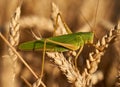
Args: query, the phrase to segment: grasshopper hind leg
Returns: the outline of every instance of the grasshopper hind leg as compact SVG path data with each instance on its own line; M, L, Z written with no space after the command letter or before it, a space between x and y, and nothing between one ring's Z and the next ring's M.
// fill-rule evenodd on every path
M42 61L42 65L40 78L42 79L44 71L45 58L46 46L46 40L45 38L44 45L43 52Z
M75 57L75 67L77 67L77 60L80 54L83 49L84 46L81 46L76 56Z
M46 46L46 38L44 41L43 50L42 60L41 71L40 78L42 81L43 73L44 75L44 70L45 58ZM34 44L33 51L35 51L35 47L37 43L39 43L37 40Z

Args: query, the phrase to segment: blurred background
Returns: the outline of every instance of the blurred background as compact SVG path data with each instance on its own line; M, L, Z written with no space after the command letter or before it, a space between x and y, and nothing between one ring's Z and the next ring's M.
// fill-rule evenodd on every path
M53 2L57 5L60 10L62 14L62 16L66 23L73 32L77 32L81 31L86 32L84 31L93 31L94 30L97 37L96 39L99 39L104 35L113 27L117 24L120 19L120 0L99 0L99 4L97 0L23 0L23 2L21 8L20 27L20 43L27 41L34 40L35 40L30 31L32 28L35 33L40 32L43 38L52 36L53 30L52 22L50 21L51 15L51 8L52 10L51 3ZM120 38L118 38L114 43L110 44L110 45L103 56L98 69L99 71L103 72L104 78L103 80L97 83L94 87L112 87L115 83L117 74L118 60L119 58L120 60L120 52L119 54L120 48ZM43 80L47 87L72 87L72 84L68 83L66 78L58 68L52 61L50 58L46 58L45 67L44 80ZM6 27L8 24L12 15L14 14L15 9L16 9L19 2L19 0L0 0L0 32L2 32L7 38L7 33L8 31ZM8 76L4 76L4 73L8 73L9 76L10 70L5 67L4 65L6 65L4 61L3 56L8 53L7 52L7 47L5 43L0 39L0 87L5 87L5 84L10 83L8 87L13 87L12 84L11 80L8 79ZM36 80L33 76L19 60L17 60L17 73L16 77L17 77L16 87L27 87L26 83L21 79L21 75L22 76L30 82L31 84L35 82ZM41 66L41 58L42 52L23 52L19 51L34 71L38 74L40 74ZM83 19L83 15L91 25L93 27L95 23L95 29L91 30L90 29L87 22ZM81 55L84 57L85 54L87 49L84 49ZM96 8L97 10L97 15L95 15L96 13ZM96 20L94 24L94 22L95 18ZM8 63L7 65L10 66Z

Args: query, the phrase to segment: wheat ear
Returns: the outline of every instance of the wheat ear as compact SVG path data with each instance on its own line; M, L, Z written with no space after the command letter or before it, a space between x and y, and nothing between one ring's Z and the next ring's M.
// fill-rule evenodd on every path
M4 36L0 33L0 36L5 42L9 47L8 53L9 55L12 59L13 63L15 62L17 57L22 61L22 62L29 70L35 77L35 78L39 78L38 77L35 73L30 67L24 60L20 55L15 49L14 47L18 44L19 40L19 32L20 34L19 29L19 25L18 20L20 16L20 7L18 7L14 15L11 20L10 24L10 28L9 33L10 31L9 35L10 33L9 42L6 40ZM41 84L45 87L46 87L44 83L41 81ZM15 66L14 67L15 69ZM14 78L13 79L14 81Z
M47 52L47 55L54 60L54 62L59 68L67 78L70 83L74 84L75 87L82 87L84 83L82 82L82 78L80 74L78 69L76 68L72 62L66 60L66 59L63 54L64 53L52 52ZM66 31L64 26L62 22L62 20L59 16L58 20L56 21L56 18L58 13L60 13L60 12L57 6L53 3L52 4L52 15L53 25L55 28L57 25L57 30L56 31L58 30L58 32L56 32L55 31L56 35L61 34L66 34ZM58 23L57 24L56 26L56 22ZM59 31L60 29L62 31Z
M74 84L75 87L81 87L85 84L82 83L82 78L78 70L71 62L67 61L63 54L62 53L54 52L49 53L51 52L47 52L47 55L54 60L54 62L60 69L66 77L67 77L68 81L69 82L73 84Z
M118 35L120 34L120 29L119 29L115 27L109 31L109 33L104 36L103 36L101 40L98 40L97 44L95 44L96 49L95 52L93 52L89 53L89 59L86 60L86 69L85 67L84 72L82 76L84 77L85 81L87 86L91 84L92 84L90 80L91 80L92 75L96 70L97 72L98 67L98 63L99 64L101 60L101 56L105 53L105 50L110 44L117 36Z
M4 85L7 86L7 85L15 87L15 86L19 84L15 84L17 83L17 79L16 78L17 72L16 72L18 68L19 70L19 66L16 65L18 65L16 59L17 61L17 55L15 54L14 53L9 47L6 52L5 50L5 53L3 57L2 56L3 60L3 63L4 61L3 65L3 72L4 72L3 76L4 76L8 75L6 81L5 79L5 84L3 84L3 86L4 87ZM10 44L15 47L18 43L19 41L19 25L18 21L20 17L20 6L18 6L17 9L16 9L14 14L11 18L9 24L9 28L8 26L9 32L8 36L9 42ZM6 74L9 72L10 75ZM4 69L5 66L6 69ZM4 71L4 70L8 70L6 71ZM10 85L9 83L10 81Z
M8 40L9 38L9 43L14 47L18 45L19 41L20 32L19 31L19 25L18 21L20 18L20 11L21 13L20 9L21 7L20 6L18 7L17 8L13 16L10 21L9 26L9 35ZM13 52L11 48L9 48L8 51L9 56L12 58L13 62L14 63L16 61L17 57L17 55ZM14 64L13 64L13 65L14 65Z

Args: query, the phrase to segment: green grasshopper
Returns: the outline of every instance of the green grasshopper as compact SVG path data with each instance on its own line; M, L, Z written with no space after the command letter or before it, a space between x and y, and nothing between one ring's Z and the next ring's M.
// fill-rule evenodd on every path
M45 51L50 52L63 52L72 50L73 51L80 49L75 59L77 62L77 58L83 48L84 44L93 44L94 34L93 32L83 32L71 33L71 32L68 28L66 24L64 22L64 24L66 31L68 31L69 34L68 34L57 36L52 37L44 39L32 41L26 42L19 45L19 49L21 50L28 51L33 51L31 50L37 51L42 50L44 49L44 45L46 45L45 47ZM62 18L60 14L59 12L57 15L56 21L58 18L59 15L62 20Z
M71 31L63 20L61 15L59 12L57 15L56 21L56 25L54 33L57 29L58 16L59 17L60 17L65 28L68 33L68 34L58 36L54 36L52 37L39 40L31 41L20 44L19 47L20 50L29 51L35 50L36 51L43 50L43 60L42 65L41 76L42 78L44 65L45 55L45 51L50 52L64 52L72 50L73 51L79 50L75 58L75 65L77 68L77 59L83 48L85 44L93 44L94 34L93 32L84 32L72 33ZM91 27L90 24L89 26Z
M79 55L83 48L84 44L93 44L94 33L92 32L80 32L76 33L69 34L58 36L52 37L45 39L44 39L33 41L26 42L19 45L19 49L26 51L30 51L33 50L38 51L36 50L41 50L45 49L45 51L52 52L63 52L72 50L73 51L80 49L76 57L75 58L75 65L77 65L77 59ZM44 49L44 45L46 45L45 47Z
M75 58L75 65L77 68L77 59L83 48L85 44L93 44L94 34L93 32L85 32L71 33L71 32L67 26L64 22L63 20L62 20L66 31L68 31L69 34L68 34L57 36L52 37L44 39L32 41L25 42L19 45L19 49L21 50L28 51L32 51L32 50L36 51L43 50L43 57L41 74L41 78L42 78L44 66L45 55L45 51L50 52L64 52L72 50L72 51L79 50ZM62 15L61 17L60 13L57 14L56 23L58 19L58 16L60 16L61 20L62 18Z
M19 49L26 51L37 50L43 50L45 41L46 39L46 51L51 52L63 52L71 50L77 50L83 46L85 45L83 44L91 44L93 43L94 33L92 32L80 32L76 33L63 35L52 37L45 39L44 39L33 41L26 42L19 45Z

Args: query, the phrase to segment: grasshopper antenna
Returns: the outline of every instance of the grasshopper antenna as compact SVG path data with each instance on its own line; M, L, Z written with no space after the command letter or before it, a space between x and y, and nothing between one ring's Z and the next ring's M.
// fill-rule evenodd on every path
M95 28L96 26L96 22L98 11L99 4L99 0L97 2L97 4L95 12L95 16L94 23L93 27Z
M97 4L95 12L94 24L93 27L93 32L96 38L97 38L97 35L94 33L95 31L94 27L95 29L96 27L96 23L98 11L99 4L99 0L97 0Z
M81 15L80 15L87 24L89 25L90 29L94 29L93 28L88 21L83 15L81 11Z
M92 27L91 24L89 22L82 13L81 11L81 16L83 19L89 26L93 33L94 33L95 37L97 37L97 35L95 33L95 29L94 29L96 26L96 22L98 11L99 4L99 0L97 2L97 3L96 7L97 5L95 12L95 14L94 23Z

